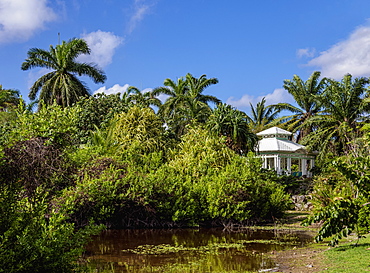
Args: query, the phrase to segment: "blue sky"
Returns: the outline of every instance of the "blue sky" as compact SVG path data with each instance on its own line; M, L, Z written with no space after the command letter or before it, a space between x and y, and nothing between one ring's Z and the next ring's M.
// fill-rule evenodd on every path
M265 96L268 104L279 102L294 102L282 87L284 79L291 79L295 73L305 81L314 70L322 71L322 75L340 80L346 72L356 76L370 76L370 0L328 0L324 1L270 0L259 1L237 0L98 0L0 0L0 84L7 89L18 89L26 99L30 86L46 71L37 69L26 71L20 69L29 49L34 47L48 49L50 45L58 45L58 32L62 41L75 37L86 39L92 51L91 56L84 56L80 61L95 62L104 70L108 79L103 85L97 85L87 78L82 78L93 92L122 92L130 84L142 90L161 86L166 78L176 79L190 73L197 78L203 74L220 79L218 83L205 91L240 109L248 112L250 102L254 104Z

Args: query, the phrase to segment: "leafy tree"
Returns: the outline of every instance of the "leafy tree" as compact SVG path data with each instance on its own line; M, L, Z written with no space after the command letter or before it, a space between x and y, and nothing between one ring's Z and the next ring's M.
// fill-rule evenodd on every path
M64 151L69 143L69 136L73 131L73 111L66 111L59 106L53 105L49 107L43 107L37 114L27 111L18 113L17 121L13 123L13 127L8 136L5 147L0 147L2 151L0 155L0 272L74 272L78 266L77 261L82 253L84 246L91 236L97 233L102 229L89 225L79 230L71 223L69 217L60 208L52 209L49 200L63 189L71 184L74 171ZM69 203L67 205L73 208L74 204Z
M163 200L162 206L169 210L173 220L179 221L191 219L196 222L209 221L225 224L235 221L245 221L253 219L258 220L281 216L283 211L288 208L289 198L283 191L281 186L270 181L266 181L260 171L261 161L252 154L249 154L245 157L240 157L222 143L217 136L211 134L198 126L192 126L183 137L178 149L174 150L171 160L156 173L162 178L156 180L158 185L167 191L167 199Z
M207 127L209 130L217 135L226 137L226 145L230 148L236 152L240 154L246 154L250 151L254 151L254 149L258 141L257 136L250 131L246 114L240 111L233 108L229 105L225 104L219 104L213 111L207 122Z
M151 108L142 108L135 106L130 108L127 113L118 114L115 119L110 125L112 130L113 138L120 146L123 151L127 149L134 149L138 154L147 153L163 150L165 142L163 123Z
M361 136L360 131L360 127L361 123L368 119L369 103L364 100L367 91L366 87L369 82L368 78L355 78L353 81L351 74L346 74L340 82L328 78L324 92L316 97L323 109L319 114L312 117L307 121L307 125L317 128L314 132L309 134L302 143L313 149L319 149L321 152L321 156L330 151L337 155L350 152L353 147L353 140Z
M262 98L261 102L257 103L256 107L255 107L250 103L252 114L251 116L247 116L248 121L250 125L250 127L253 133L257 133L264 130L277 124L282 120L278 118L278 114L279 114L281 110L279 109L274 105L265 106L266 100L265 98Z
M28 70L37 67L44 68L52 71L39 78L33 85L30 90L29 96L31 100L34 100L40 90L39 101L49 106L55 102L63 107L72 105L82 97L89 96L89 91L86 85L76 77L82 75L90 77L96 83L104 83L106 77L104 73L93 64L80 63L75 60L82 54L90 54L90 50L87 44L84 40L75 38L54 47L50 46L49 51L37 48L33 48L28 51L28 57L21 66L22 70Z
M326 78L319 80L321 72L315 70L305 83L298 75L294 75L292 80L284 80L284 89L288 91L293 97L298 106L299 107L285 103L280 103L275 106L279 109L292 111L293 115L285 117L286 121L282 125L287 127L288 130L294 132L298 131L297 138L297 142L298 142L314 130L313 129L312 125L307 125L307 120L318 114L321 109L321 107L317 96L321 94L325 87Z
M182 135L186 132L187 125L197 123L205 123L208 118L212 112L211 108L206 104L193 98L187 98L187 103L186 107L179 108L175 116L169 119L166 119L166 123L168 124L172 131L176 132L178 137Z
M107 95L102 93L98 93L92 96L82 98L75 106L78 110L79 113L77 118L76 125L78 129L77 136L80 143L87 143L90 139L91 133L97 130L101 130L104 131L107 127L116 114L126 112L134 105L126 92L122 94L113 94Z
M198 125L192 125L186 134L182 136L182 140L179 144L176 150L173 151L175 157L169 164L180 170L184 174L191 174L195 177L197 177L201 174L207 174L208 171L212 169L220 169L227 165L235 155L231 150L226 147L218 137L219 136L210 135L208 131L202 128Z

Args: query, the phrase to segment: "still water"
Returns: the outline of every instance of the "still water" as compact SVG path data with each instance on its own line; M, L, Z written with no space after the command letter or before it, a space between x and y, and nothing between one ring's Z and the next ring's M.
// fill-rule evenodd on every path
M274 268L277 264L268 256L271 252L303 245L312 240L312 234L303 231L281 230L247 229L235 231L226 231L222 229L183 229L163 230L157 229L151 230L137 229L135 230L108 230L96 237L87 247L86 255L89 262L88 267L95 272L195 272L246 272Z

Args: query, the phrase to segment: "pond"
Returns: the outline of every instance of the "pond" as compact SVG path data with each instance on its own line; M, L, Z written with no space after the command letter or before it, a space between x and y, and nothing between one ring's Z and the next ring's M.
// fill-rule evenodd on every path
M96 237L86 248L86 255L88 262L88 266L92 272L136 272L140 273L151 272L235 272L263 271L276 266L275 262L269 257L271 252L303 245L312 240L312 234L303 231L254 229L240 229L232 231L219 228L211 229L180 229L166 230L158 229L148 230L144 229L128 230L108 230Z

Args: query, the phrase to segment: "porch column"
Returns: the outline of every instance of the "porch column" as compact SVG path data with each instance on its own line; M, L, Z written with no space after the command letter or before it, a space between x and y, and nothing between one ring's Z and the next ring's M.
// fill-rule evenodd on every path
M289 156L287 159L287 169L289 176L291 173L291 159Z
M275 169L278 175L279 174L280 176L281 172L281 159L277 154L275 157Z
M307 176L307 159L301 159L301 168L302 176Z
M267 161L267 157L266 156L262 156L263 160L263 166L261 166L265 169L267 169L268 166Z

